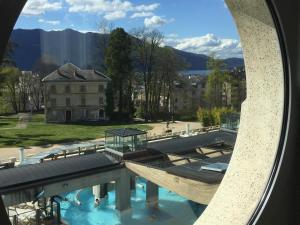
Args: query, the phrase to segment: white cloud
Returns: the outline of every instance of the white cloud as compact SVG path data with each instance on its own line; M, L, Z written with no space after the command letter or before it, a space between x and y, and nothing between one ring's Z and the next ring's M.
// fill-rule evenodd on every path
M151 16L154 14L151 12L158 8L160 5L159 3L155 3L147 5L136 5L130 1L124 0L65 0L69 7L69 12L81 12L90 13L103 14L105 19L110 20L114 20L121 19L126 17L128 12L132 12L134 13L131 18ZM140 14L134 14L138 12Z
M133 8L133 4L129 1L115 0L110 1L106 0L66 0L66 2L70 5L69 12L78 12L99 13L108 13L116 11L123 11L127 12Z
M138 11L153 11L159 7L161 5L158 3L153 3L155 4L145 5L139 5L135 7L135 10Z
M62 7L62 3L58 1L54 2L51 2L47 0L28 0L22 12L22 14L27 15L38 15L43 14L48 11L56 11L61 9Z
M147 12L143 11L141 12L137 12L132 15L131 18L148 17L153 16L154 16L154 13L152 12Z
M60 23L60 21L56 20L49 20L39 19L38 22L40 23L44 23L52 25L59 25Z
M199 37L183 38L181 39L177 38L167 37L164 41L164 45L168 45L180 50L191 52L195 53L208 55L215 52L217 56L221 58L242 57L243 55L240 41L233 39L223 39L218 37L213 34L208 34Z
M145 18L144 23L145 27L149 28L158 27L159 27L166 24L174 21L174 19L172 19L168 20L162 17L158 16L151 16L153 17Z
M107 20L114 20L121 19L126 17L126 12L122 11L115 11L113 12L108 13L103 17Z

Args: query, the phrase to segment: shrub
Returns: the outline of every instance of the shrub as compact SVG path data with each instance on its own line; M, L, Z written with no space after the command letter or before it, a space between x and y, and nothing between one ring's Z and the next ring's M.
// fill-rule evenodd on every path
M204 126L204 127L213 125L213 117L211 111L212 110L201 108L200 107L197 111L197 117L200 122L202 122L202 126Z
M221 125L221 121L222 123L225 117L226 119L226 116L231 114L235 112L232 109L223 107L224 108L216 108L216 107L212 109L199 108L197 111L197 117L200 122L202 122L202 124L204 127L208 126Z

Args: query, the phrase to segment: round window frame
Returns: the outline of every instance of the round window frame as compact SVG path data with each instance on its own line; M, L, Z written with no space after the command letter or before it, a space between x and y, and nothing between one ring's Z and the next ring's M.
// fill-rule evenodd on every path
M278 78L283 80L277 88L282 94L280 101L283 105L278 105L278 111L272 111L272 115L281 111L281 115L275 117L281 122L275 131L275 138L268 138L265 141L266 146L272 142L278 145L270 148L265 148L263 165L258 166L259 169L267 165L262 176L256 180L251 188L245 185L238 185L231 193L232 197L230 201L224 197L228 192L227 187L230 182L235 184L239 183L232 175L240 169L239 166L231 167L235 163L241 165L243 160L240 154L243 150L240 143L248 141L245 137L240 138L245 131L246 127L241 126L238 134L237 142L232 160L225 176L215 196L201 217L196 221L195 225L226 224L233 224L237 225L242 224L264 224L271 221L275 224L281 224L291 220L286 218L280 221L274 219L270 219L270 206L275 212L274 202L268 205L270 199L277 182L286 151L286 142L288 134L288 128L290 124L290 101L291 95L289 63L284 35L276 6L276 2L269 0L263 1L255 0L251 1L245 0L226 0L228 6L233 16L238 28L240 35L242 44L249 44L251 37L255 39L255 35L261 36L263 30L262 27L257 26L247 32L243 31L242 25L250 25L245 22L257 20L269 26L273 27L273 34L268 33L264 39L261 39L262 42L271 41L276 37L277 46L275 47L273 43L265 43L266 47L264 51L268 52L271 45L277 49L277 54L275 57L280 64L281 70L277 70ZM258 90L263 85L259 85L258 82L249 77L249 71L253 70L251 63L255 62L256 65L263 64L268 65L272 68L272 62L269 64L259 58L254 58L254 52L257 52L257 46L252 45L252 48L244 49L245 62L245 66L247 77L247 96ZM244 174L248 178L257 174L253 170ZM233 198L239 203L244 203L245 207L233 204ZM245 122L244 119L243 105L241 116L241 123ZM250 141L254 147L257 140L251 139ZM249 195L255 200L254 204L250 200ZM274 100L275 96L271 96L269 101ZM248 90L248 84L254 88ZM266 92L273 92L272 87ZM256 131L250 125L250 130ZM267 216L263 215L268 209ZM257 99L264 96L256 96ZM261 121L261 117L255 120ZM273 59L274 54L269 57ZM266 76L269 74L260 74Z
M290 65L288 61L288 55L285 50L286 44L284 40L283 31L281 34L281 25L276 15L275 9L276 1L266 1L266 4L270 13L268 18L272 18L273 23L278 39L278 45L281 53L282 67L284 82L283 81L284 89L283 91L285 100L282 109L282 115L281 128L277 148L273 150L274 155L272 167L270 168L269 174L265 176L266 182L260 190L258 201L253 210L249 211L252 212L250 218L248 214L247 222L244 220L235 221L235 224L256 224L264 209L274 189L274 185L278 177L285 153L286 153L285 148L287 137L287 131L290 125L290 107L291 109L290 101L291 97L290 78L290 73L289 69ZM3 13L0 17L2 21L1 25L5 24L1 30L3 33L3 37L0 37L1 41L5 40L5 44L22 9L22 4L24 5L26 1L25 0L14 3L17 8L6 7L10 10L5 9L6 5L11 5L8 2L13 0L5 1L1 4ZM225 185L222 182L221 186L213 200L215 202L222 201L218 196ZM218 224L230 224L222 219ZM205 220L202 224L203 225L213 224ZM251 2L251 0L240 0L236 2ZM3 44L1 44L0 50L3 55ZM229 172L225 177L227 180L230 173L230 167ZM210 205L207 209L214 211ZM200 224L201 221L198 221L194 224ZM203 215L202 219L208 216L207 215ZM279 0L276 2L285 2L280 0ZM258 2L258 0L254 0L253 2ZM246 66L246 72L247 70L247 64ZM3 210L1 214L2 217Z

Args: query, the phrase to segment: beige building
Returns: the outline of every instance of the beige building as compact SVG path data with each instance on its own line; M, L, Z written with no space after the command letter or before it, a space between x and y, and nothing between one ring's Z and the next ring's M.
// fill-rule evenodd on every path
M56 70L44 78L43 81L45 85L44 89L46 122L64 123L66 122L95 121L106 120L105 109L106 103L105 92L107 84L110 80L107 76L95 70L82 70L76 66L70 63L67 63Z
M175 114L182 114L182 115L191 113L196 112L199 107L203 107L205 103L204 101L204 97L206 81L205 77L198 77L194 76L196 77L182 77L178 82L177 80L174 84L174 89L173 94L171 100L171 104L173 108Z

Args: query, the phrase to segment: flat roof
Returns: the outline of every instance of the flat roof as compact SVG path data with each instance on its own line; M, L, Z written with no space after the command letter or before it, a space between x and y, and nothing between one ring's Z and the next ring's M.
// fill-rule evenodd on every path
M54 155L62 153L64 151L72 152L76 151L80 148L90 148L95 146L104 145L104 142L102 141L98 141L96 142L92 142L73 144L67 144L57 147L45 152L41 152L32 156L28 157L27 157L19 164L20 166L32 164L40 163L40 160L48 157Z
M199 147L203 147L221 142L223 142L228 145L230 146L234 146L237 134L234 132L229 132L220 130L218 131L214 131L206 133L204 133L194 136L189 137L172 139L168 140L153 142L148 143L148 149L155 150L166 154L169 153L178 154L178 153L187 151L192 150Z
M105 133L108 134L115 136L124 137L133 136L138 135L145 134L148 132L134 128L119 128L121 129L116 129L106 130Z
M25 165L25 166L2 170L0 172L0 194L4 194L10 192L18 190L32 187L38 184L40 185L53 183L68 179L75 178L96 173L97 172L105 171L109 169L119 168L121 166L120 162L110 157L103 153L95 153L93 154L69 157L64 159L55 160L31 165Z
M201 160L197 162L189 163L183 165L175 166L165 169L168 173L182 177L199 181L210 184L219 184L222 180L224 176L224 173L213 171L205 170L200 167L205 166L206 166L213 163L225 163L229 164L232 154L228 154L217 157L215 157L204 160Z

